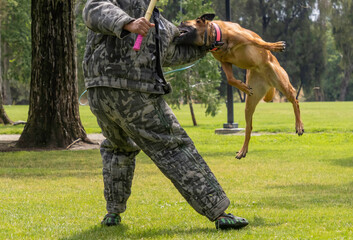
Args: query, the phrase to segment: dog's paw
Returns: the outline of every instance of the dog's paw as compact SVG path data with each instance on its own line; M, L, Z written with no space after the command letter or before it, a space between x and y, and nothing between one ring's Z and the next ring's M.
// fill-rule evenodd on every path
M298 135L299 136L303 135L304 133L304 129L302 124L300 124L300 125L296 127L296 132Z
M237 151L236 158L240 160L241 158L245 158L246 156L246 152L243 152L242 150L238 152Z
M297 136L302 136L304 133L304 129L298 129L300 130L296 130L296 133L299 135Z
M244 91L244 93L248 94L246 95L252 96L253 94L253 89L250 87L248 85Z
M252 96L253 94L253 90L250 86L249 88L249 95Z

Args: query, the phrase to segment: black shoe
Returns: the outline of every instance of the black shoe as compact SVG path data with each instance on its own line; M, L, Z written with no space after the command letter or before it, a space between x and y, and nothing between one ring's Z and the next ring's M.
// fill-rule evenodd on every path
M215 222L216 229L226 230L229 229L239 229L244 227L248 225L249 223L246 219L239 217L237 217L229 213L229 214L222 213L221 218L217 219Z
M108 226L115 226L120 224L121 220L121 218L119 214L106 214L104 218L101 223L101 225Z

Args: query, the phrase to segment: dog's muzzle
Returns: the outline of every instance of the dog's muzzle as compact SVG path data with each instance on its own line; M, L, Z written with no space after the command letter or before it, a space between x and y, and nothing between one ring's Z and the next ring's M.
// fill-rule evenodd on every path
M194 45L197 37L197 32L196 28L194 28L190 26L180 26L178 27L180 35L178 37L174 38L174 42L178 44L189 44Z

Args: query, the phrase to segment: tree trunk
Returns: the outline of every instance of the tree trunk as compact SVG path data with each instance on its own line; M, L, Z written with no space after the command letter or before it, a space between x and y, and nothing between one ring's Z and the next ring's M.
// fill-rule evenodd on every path
M89 141L82 125L79 114L77 82L75 55L76 48L74 34L74 0L32 0L31 5L32 27L31 25L32 39L32 60L31 83L29 111L27 123L21 136L17 144L18 147L35 147L48 148L55 147L62 148L67 146L75 140L79 138L85 141Z
M3 48L2 53L3 57L2 58L3 62L3 66L2 71L3 75L2 84L3 104L7 105L11 105L13 101L12 102L12 98L10 86L10 81L7 76L8 76L9 62L9 47L7 43L3 43Z
M347 63L344 70L344 76L341 83L340 93L339 100L341 101L345 101L346 97L347 89L349 84L350 76L352 75L353 69L353 65L351 65Z
M266 3L262 0L259 0L260 7L261 11L262 21L262 37L264 37L266 33L267 29L268 26L271 19L272 18L268 16L268 4L270 3Z
M193 125L193 126L197 126L196 118L194 112L192 100L191 96L189 96L191 95L187 96L189 106L192 119Z
M3 82L2 75L2 47L1 24L1 17L0 19L0 124L13 124L13 120L12 122L7 115L3 106L3 101L2 86Z
M1 88L0 86L0 124L5 124L5 125L9 124L13 124L13 122L7 115L3 106L3 98ZM0 81L1 84L1 79ZM1 75L0 77L1 78Z
M191 97L192 91L189 89L186 93L186 99L189 105L189 107L193 123L193 126L197 126L196 118L194 112L192 100L192 95ZM190 86L190 74L187 74L187 85ZM190 73L190 70L187 72Z

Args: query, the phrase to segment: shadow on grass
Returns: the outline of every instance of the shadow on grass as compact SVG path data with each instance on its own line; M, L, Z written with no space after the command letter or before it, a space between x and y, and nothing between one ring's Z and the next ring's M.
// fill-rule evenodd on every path
M267 197L264 204L270 205L273 207L277 207L290 209L309 208L313 206L319 206L319 205L323 207L327 206L334 207L340 206L341 207L350 207L353 205L353 201L352 197L353 193L353 182L345 184L333 184L329 185L321 184L301 184L280 186L272 186L267 188L272 189L278 189L283 190L283 192L274 196Z
M254 220L249 222L249 226L254 227L272 227L281 225L284 223L274 222L268 222L265 218L258 216L254 216Z
M97 225L86 230L81 232L75 233L71 236L60 238L60 240L76 240L83 239L81 240L92 239L159 239L163 239L176 238L181 239L185 238L190 239L196 234L199 238L201 234L202 235L209 236L214 236L223 233L223 230L218 230L214 227L214 223L211 223L210 227L178 228L174 226L166 226L146 228L139 228L139 226L130 226L123 224L113 227L104 227ZM250 222L249 226L239 230L232 230L224 231L224 233L230 233L234 232L235 235L238 232L248 231L252 228L263 227L273 227L278 226L284 224L277 222L268 222L265 218L258 216L254 216L254 219L249 221Z
M327 161L332 163L334 165L345 167L353 167L353 157L349 157L349 158L338 159L328 160Z
M205 228L179 229L166 228L160 227L162 228L137 229L139 230L132 229L128 226L123 224L115 227L104 227L97 225L85 231L77 233L72 236L61 238L60 240L96 239L142 239L167 238L175 236L180 236L178 237L187 236L191 236L195 234L211 234L217 232L217 229ZM138 226L135 227L138 228Z
M20 178L27 177L52 178L73 177L77 177L81 178L99 175L101 175L101 156L95 151L90 150L86 151L58 151L36 152L20 152L0 153L0 178Z
M93 171L85 171L74 169L65 169L59 170L37 169L33 169L27 168L29 169L15 169L17 170L9 169L1 169L0 172L0 178L4 178L8 179L9 178L13 179L30 178L47 178L54 179L72 177L79 178L83 178L101 176L101 172Z

